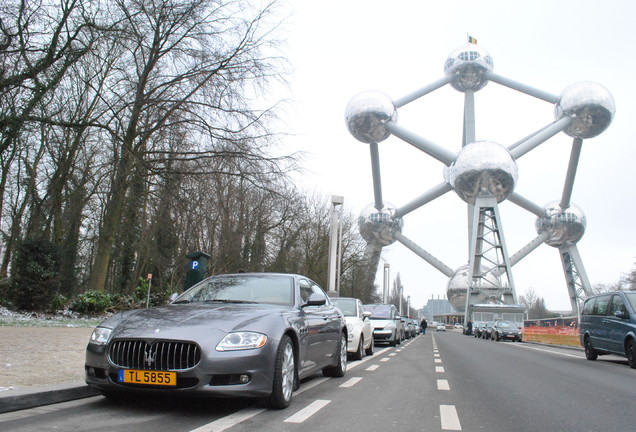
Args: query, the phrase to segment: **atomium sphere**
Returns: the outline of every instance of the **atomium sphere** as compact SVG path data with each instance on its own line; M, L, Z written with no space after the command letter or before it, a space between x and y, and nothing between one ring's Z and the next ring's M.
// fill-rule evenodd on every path
M488 141L479 141L467 145L461 149L455 161L446 172L451 185L461 199L470 204L475 204L477 196L494 196L499 203L509 197L514 190L518 176L518 168L515 161L506 148L496 143Z
M614 100L611 94L606 88L599 84L592 82L580 82L571 85L564 90L560 96L555 107L555 116L557 120L570 115L573 119L572 124L564 130L566 134L574 138L591 138L596 136L603 132L611 123L615 112L615 105Z
M455 310L460 311L465 311L467 291L470 284L469 275L469 266L465 265L457 269L454 274L449 280L447 287L447 298ZM482 265L481 270L485 280L481 287L478 287L476 303L488 303L491 299L501 297L502 291L500 285L499 279L491 273L487 273L487 268Z
M459 91L465 92L467 90L477 91L484 87L487 83L486 72L493 71L493 60L487 51L475 44L468 44L458 48L449 54L444 67L444 73L452 78L451 83L452 87Z
M547 216L537 218L535 225L538 234L548 233L549 237L544 242L549 245L555 247L569 246L577 243L582 237L586 228L586 218L582 210L578 206L571 204L564 212L560 207L558 201L553 201L544 206Z
M359 93L352 98L348 104L345 111L345 119L349 132L358 140L365 143L377 143L386 139L390 134L384 125L388 121L397 122L397 110L390 97L381 91L372 90L368 90Z
M368 244L380 248L395 243L394 232L401 232L403 227L403 218L395 217L396 207L389 203L385 202L383 208L379 211L375 208L374 204L370 204L363 209L358 219L358 224L360 233L363 238Z

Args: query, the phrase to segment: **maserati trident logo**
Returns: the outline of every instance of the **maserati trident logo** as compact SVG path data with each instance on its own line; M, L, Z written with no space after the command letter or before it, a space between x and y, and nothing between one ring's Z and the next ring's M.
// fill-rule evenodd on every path
M148 367L152 366L155 360L156 354L156 350L151 346L147 347L144 353L144 363L146 363Z

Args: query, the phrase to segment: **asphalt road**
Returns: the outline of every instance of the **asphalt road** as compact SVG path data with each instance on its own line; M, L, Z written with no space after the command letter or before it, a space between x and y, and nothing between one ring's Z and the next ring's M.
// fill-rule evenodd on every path
M636 373L619 357L603 357L595 362L586 361L581 351L528 344L480 340L449 331L429 333L410 340L395 348L377 349L376 354L350 364L345 378L324 378L319 375L303 382L288 409L279 411L265 410L247 400L172 399L150 400L130 400L118 403L97 397L0 415L0 430L13 431L63 430L68 431L186 431L207 432L300 431L307 432L368 430L373 431L397 430L410 432L455 430L500 432L575 431L633 431L633 398Z

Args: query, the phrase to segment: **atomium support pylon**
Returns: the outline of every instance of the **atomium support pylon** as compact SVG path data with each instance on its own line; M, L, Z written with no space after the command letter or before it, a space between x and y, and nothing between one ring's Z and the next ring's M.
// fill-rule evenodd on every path
M559 249L573 312L579 315L581 300L592 292L576 244L585 232L586 222L584 214L570 201L583 140L597 136L609 126L615 113L613 96L602 86L592 82L579 82L568 87L557 96L493 73L493 59L481 46L469 43L453 51L444 64L444 77L410 94L394 100L381 91L366 91L354 96L347 106L345 114L348 130L359 141L369 144L373 177L374 203L365 208L359 218L360 231L377 263L379 251L397 240L449 278L447 295L456 310L466 311L465 320L469 319L472 305L485 302L514 305L517 301L511 268L540 245L544 243ZM477 140L475 130L475 94L491 81L554 105L555 121L507 147L490 141ZM452 190L468 205L468 264L454 271L403 234L403 217ZM394 135L445 165L444 181L399 208L383 201L381 182L379 143ZM457 153L424 138L397 124L398 109L448 84L464 94L463 140ZM561 200L542 207L515 192L518 172L516 160L562 131L574 139ZM536 215L537 236L512 256L508 256L498 205L505 199Z

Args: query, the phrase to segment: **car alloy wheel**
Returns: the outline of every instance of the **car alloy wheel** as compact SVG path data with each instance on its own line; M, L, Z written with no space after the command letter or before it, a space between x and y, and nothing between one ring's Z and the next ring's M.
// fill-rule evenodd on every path
M295 367L295 358L293 346L291 339L287 335L283 335L278 348L274 372L273 389L271 395L265 400L267 407L275 409L280 409L287 408L291 401L295 383L296 372Z
M367 356L373 355L374 351L374 340L372 337L371 342L369 348L366 349L365 352Z
M347 360L347 335L343 332L340 337L337 354L338 360L337 365L329 367L323 369L323 375L331 377L342 377L346 374Z

